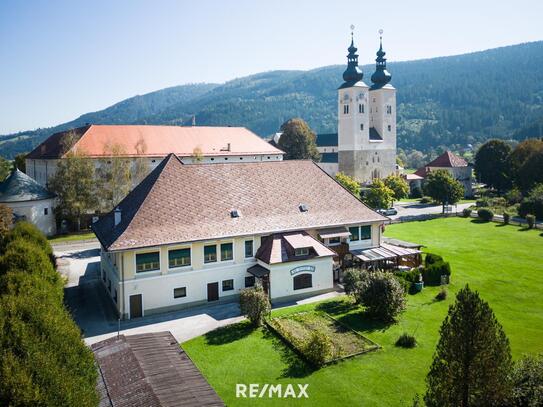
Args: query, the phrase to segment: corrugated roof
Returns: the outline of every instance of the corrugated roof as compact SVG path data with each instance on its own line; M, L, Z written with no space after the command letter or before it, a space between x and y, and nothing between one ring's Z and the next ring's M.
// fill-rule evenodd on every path
M266 154L275 155L284 153L244 127L168 126L132 125L92 125L80 128L55 134L50 137L32 151L26 158L40 159L59 158L65 155L66 150L63 146L71 133L75 134L74 143L69 149L82 151L90 157L102 157L111 155L108 146L116 145L121 147L121 156L132 156L164 157L171 153L181 156L191 156L196 149L200 149L203 155L210 156Z
M441 155L431 162L420 168L414 173L421 177L426 177L428 172L428 168L442 168L465 167L469 165L464 159L449 151L446 151Z
M418 250L413 248L407 248L401 247L386 243L382 243L381 246L372 248L353 250L351 250L351 254L359 259L364 262L378 261L417 254L422 253Z
M103 246L109 250L122 250L183 242L259 234L265 234L387 220L382 216L370 209L311 161L286 161L226 164L202 164L184 165L173 154L164 159L119 205L122 215L122 222L114 228L114 213L110 212L96 223L92 227ZM229 212L235 208L243 215L233 219ZM307 205L308 211L300 212L300 204Z
M102 406L140 406L144 407L165 406L225 406L222 401L180 346L170 332L161 332L127 336L113 337L92 345L92 349L99 367L100 375L97 388L100 394Z
M16 169L2 182L0 184L0 202L15 202L34 201L54 198L55 195L39 184L33 179L24 173L17 169Z
M338 134L336 133L327 133L325 134L317 134L316 139L316 143L318 147L337 147L338 145Z

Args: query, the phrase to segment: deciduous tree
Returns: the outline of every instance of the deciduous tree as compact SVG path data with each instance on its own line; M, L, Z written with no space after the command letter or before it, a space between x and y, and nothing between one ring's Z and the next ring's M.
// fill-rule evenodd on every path
M318 162L321 158L316 145L316 136L307 123L300 118L294 118L283 123L280 129L282 133L278 143L278 147L285 152L285 159L311 159Z
M426 379L427 391L424 400L428 407L458 407L503 405L510 395L511 387L509 377L512 365L509 342L502 328L489 305L467 286L458 292L455 303L450 306L448 314L440 328L440 337L431 367Z
M118 144L108 144L104 146L104 154L107 158L101 160L97 172L97 179L100 209L103 212L109 212L127 195L131 188L131 164L130 159L126 158L126 152L122 145Z
M429 196L435 201L441 203L443 207L443 213L446 204L455 204L464 196L464 189L461 183L452 177L452 176L447 170L437 170L429 172L424 184L424 189L425 195Z
M383 180L384 184L393 191L394 195L394 200L399 200L408 197L409 191L409 186L405 179L400 176L391 174Z
M368 190L364 194L363 201L370 207L375 209L388 208L391 204L393 200L394 196L394 191L385 185L381 179L374 179Z
M511 147L505 142L501 140L489 140L480 147L475 156L475 171L478 180L499 191L503 191L509 187L511 183L511 169L509 163L509 157L511 153Z
M241 313L247 317L253 326L260 326L262 323L265 316L270 313L271 307L269 297L260 286L255 286L257 287L241 290L240 295L240 305Z
M26 157L27 153L19 153L21 154L17 154L14 159L14 164L16 168L23 172L26 172Z
M338 172L335 176L336 181L337 181L354 195L358 198L360 197L361 188L360 185L354 178L350 177L342 172Z

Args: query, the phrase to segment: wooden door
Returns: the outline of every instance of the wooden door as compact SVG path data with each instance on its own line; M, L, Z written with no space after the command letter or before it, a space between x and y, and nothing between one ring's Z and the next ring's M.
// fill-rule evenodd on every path
M218 281L213 283L208 283L207 288L207 293L208 301L215 301L219 299L219 285Z
M138 318L143 316L142 301L142 297L141 293L136 295L132 295L131 294L129 303L130 305L130 318Z

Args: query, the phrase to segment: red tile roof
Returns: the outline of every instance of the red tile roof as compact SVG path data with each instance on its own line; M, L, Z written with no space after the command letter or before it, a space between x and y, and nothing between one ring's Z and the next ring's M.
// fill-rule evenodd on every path
M305 232L293 232L291 233L277 234L265 240L255 255L256 258L268 264L272 264L283 263L293 261L297 261L315 257L336 256L337 254L316 240ZM295 248L310 248L310 255L302 256L295 256Z
M108 155L107 146L116 145L121 146L122 155L130 157L136 156L159 157L164 157L171 153L181 156L189 156L193 154L195 149L199 148L205 156L268 154L284 154L278 149L244 127L166 126L132 125L91 125L72 130L54 134L33 150L26 158L43 159L60 158L64 156L63 143L70 133L74 134L75 144L69 149L82 151L90 157L102 157ZM143 153L141 148L142 142L145 147Z
M109 213L92 226L103 247L109 250L121 250L193 241L259 234L267 234L387 220L382 216L370 209L311 161L285 161L226 164L183 164L173 155L169 155L119 204L122 214L121 223L114 228L114 213ZM234 208L242 214L237 218L233 218L230 213ZM308 206L307 212L300 211L300 203Z
M461 167L465 167L469 164L462 158L449 151L446 151L441 155L431 162L420 168L414 173L421 177L425 177L427 174L427 168L444 168Z

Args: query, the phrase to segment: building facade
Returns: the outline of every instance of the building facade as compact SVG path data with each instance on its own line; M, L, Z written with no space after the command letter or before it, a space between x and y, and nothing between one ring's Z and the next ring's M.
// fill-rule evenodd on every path
M358 64L358 57L357 50L352 39L347 58L348 62L347 68L343 74L344 83L338 88L338 134L317 134L317 146L322 155L320 166L329 174L334 175L339 171L351 176L361 183L369 183L376 178L383 178L396 172L396 89L390 84L391 76L386 67L386 57L381 44L377 54L376 69L371 77L372 85L368 86L363 80L363 73Z
M57 164L70 152L79 152L94 161L96 169L107 164L114 157L130 160L132 172L136 172L138 166L143 167L148 174L172 151L185 163L217 163L275 161L282 160L284 153L245 128L239 127L174 126L126 125L89 125L82 127L54 134L29 153L26 158L26 173L41 185L45 187L56 172Z
M17 169L15 169L4 181L0 183L0 203L12 208L15 220L24 220L32 223L46 235L49 236L56 234L56 226L55 217L53 212L55 205L55 196L29 176Z
M261 284L273 302L291 300L334 290L334 281L339 280L340 255L351 251L355 254L381 247L381 228L386 219L364 205L311 161L285 161L207 165L184 164L173 155L169 155L119 205L117 209L102 218L92 226L101 244L101 275L103 283L121 316L130 318L218 301L237 301L239 290Z

